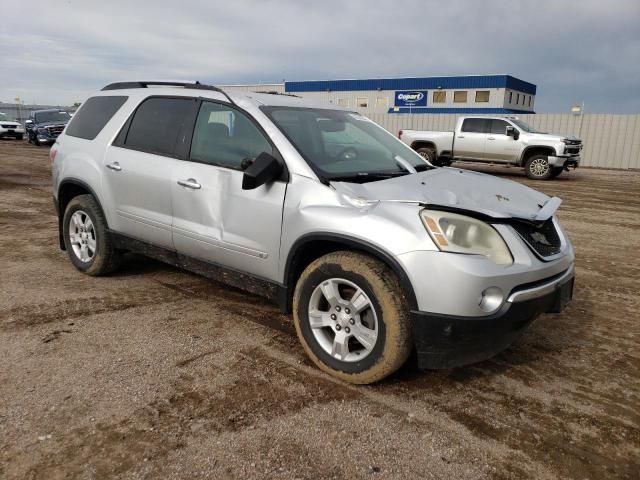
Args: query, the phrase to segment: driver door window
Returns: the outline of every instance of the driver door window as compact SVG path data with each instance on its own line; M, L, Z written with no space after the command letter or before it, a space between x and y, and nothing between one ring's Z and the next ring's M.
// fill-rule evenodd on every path
M261 152L273 153L273 148L259 129L241 112L229 106L210 102L203 102L196 123L193 136L191 151L191 161L238 170L242 170L242 162L246 159L254 160Z

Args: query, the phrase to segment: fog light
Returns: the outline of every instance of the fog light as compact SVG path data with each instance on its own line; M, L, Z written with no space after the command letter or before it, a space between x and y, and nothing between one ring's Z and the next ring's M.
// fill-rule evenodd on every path
M497 287L489 287L483 291L481 295L481 299L479 305L482 310L488 313L491 313L499 309L502 304L504 297L503 293L501 289Z

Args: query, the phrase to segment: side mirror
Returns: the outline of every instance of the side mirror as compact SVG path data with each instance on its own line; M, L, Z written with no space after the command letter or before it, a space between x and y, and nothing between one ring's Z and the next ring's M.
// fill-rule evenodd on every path
M25 127L28 129L30 129L33 123L33 121L29 119L25 121Z
M265 152L258 155L251 165L245 169L242 181L242 190L249 190L254 189L279 177L282 171L282 166L279 161L270 154Z
M519 132L515 127L511 126L507 126L506 129L506 135L512 137L513 137L514 140L518 140L519 136Z

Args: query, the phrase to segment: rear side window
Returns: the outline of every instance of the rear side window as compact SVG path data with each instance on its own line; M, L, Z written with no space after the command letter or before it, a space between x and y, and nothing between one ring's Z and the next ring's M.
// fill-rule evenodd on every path
M462 132L477 133L485 133L486 131L485 125L488 121L486 119L478 118L468 118L463 121L462 128L461 127Z
M89 140L94 140L107 123L126 101L128 96L99 96L90 98L86 100L69 124L66 131L66 135L72 136Z
M165 156L174 156L176 141L185 124L190 121L195 102L188 98L171 98L151 97L140 104L131 120L130 126L124 142L124 147Z

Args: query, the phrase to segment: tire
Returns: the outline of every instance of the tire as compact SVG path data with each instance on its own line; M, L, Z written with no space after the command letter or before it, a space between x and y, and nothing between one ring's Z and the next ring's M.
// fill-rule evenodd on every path
M564 170L564 167L552 167L551 172L551 178L555 178L559 176Z
M393 373L405 363L412 349L412 340L409 316L409 309L404 292L394 272L381 262L364 254L346 251L340 251L325 255L312 262L304 271L297 282L293 299L293 314L296 331L306 353L319 368L335 377L354 384L366 384L378 381ZM310 320L310 311L316 313L313 329ZM337 291L337 295L326 293Z
M531 179L542 180L547 180L552 178L552 168L548 161L548 157L545 155L533 155L528 158L525 164L525 172L527 176Z
M93 196L88 194L76 196L70 201L65 210L63 220L63 236L66 250L71 261L77 269L91 276L100 276L113 272L120 265L121 255L115 248L107 227L107 222L101 209Z
M437 165L437 156L436 152L433 148L427 147L424 147L416 149L416 152L421 156L428 160L432 165Z
M22 135L17 135L16 138L17 140L22 141L24 138L24 136Z
M33 141L34 145L39 147L43 144L37 139L37 135L34 135L33 137Z

